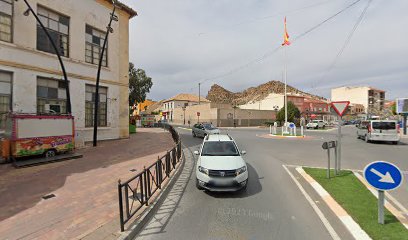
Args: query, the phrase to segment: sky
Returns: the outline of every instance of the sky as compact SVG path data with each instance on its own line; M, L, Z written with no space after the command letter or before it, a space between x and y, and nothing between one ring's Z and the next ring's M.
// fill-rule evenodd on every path
M130 60L138 68L143 68L153 81L153 86L147 97L154 100L166 99L180 93L189 93L198 94L198 83L201 83L201 95L206 96L212 84L218 84L231 91L237 92L273 80L283 81L283 74L286 62L288 84L301 90L330 98L330 88L344 86L369 86L386 90L386 98L391 100L400 97L408 97L408 1L404 0L361 0L340 14L309 32L313 28L357 0L287 0L283 1L245 0L121 0L139 13L130 23ZM283 22L285 15L287 19L287 27L292 45L285 47L280 47L283 40ZM349 39L350 35L361 15L363 18ZM365 15L361 14L368 5ZM344 50L339 54L344 45Z

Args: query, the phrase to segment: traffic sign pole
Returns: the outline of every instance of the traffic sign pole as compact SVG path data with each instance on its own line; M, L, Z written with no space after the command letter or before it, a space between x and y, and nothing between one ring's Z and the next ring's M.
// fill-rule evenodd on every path
M384 191L382 190L378 190L378 223L380 224L384 224Z
M339 171L341 170L341 129L342 121L342 117L340 116L338 128L338 137L337 142L338 140L337 144L338 148L336 151L337 151L337 166L334 166L338 169L336 170Z
M391 163L386 162L382 161L379 161L368 164L363 171L365 180L370 184L370 185L378 190L378 224L384 224L384 201L385 203L384 191L392 190L399 187L403 181L403 176L401 170L396 166Z
M327 178L330 179L330 149L329 147L327 152L328 154L328 163L327 174Z

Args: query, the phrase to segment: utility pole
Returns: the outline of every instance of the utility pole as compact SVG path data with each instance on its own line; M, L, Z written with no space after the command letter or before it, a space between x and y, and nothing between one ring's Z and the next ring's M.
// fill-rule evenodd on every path
M201 100L200 91L201 83L198 83L199 87L199 106L200 104L200 98Z
M28 16L30 12L32 13L35 18L37 22L43 30L51 44L58 58L66 85L65 91L66 90L67 103L67 107L66 108L67 114L71 115L72 114L71 107L71 103L69 87L69 82L65 68L65 67L62 60L60 52L62 50L57 48L56 44L50 35L50 34L41 21L35 12L30 5L27 0L24 0L24 1L28 8L24 13L25 16Z
M116 7L115 2L116 1L112 1L113 5L113 9L111 14L110 15L110 19L105 36L101 53L100 55L98 68L96 82L95 100L94 119L93 123L94 127L93 134L93 147L97 146L97 134L98 120L99 112L98 114L99 102L99 85L100 79L101 67L105 50L107 41L109 34L109 33L113 33L113 30L111 26L113 20L114 21L118 21L118 17L115 14Z

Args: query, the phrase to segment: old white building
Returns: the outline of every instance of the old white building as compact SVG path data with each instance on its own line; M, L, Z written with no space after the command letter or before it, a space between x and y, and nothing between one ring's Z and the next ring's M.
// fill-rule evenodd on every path
M27 12L27 7L24 1L0 0L0 116L9 111L15 112L39 114L45 114L52 112L66 113L67 99L65 91L66 84L63 77L60 65L50 42L33 15ZM29 0L30 4L45 26L59 49L63 59L68 76L71 95L72 114L75 118L75 126L78 134L87 141L92 140L94 99L98 60L107 26L113 6L110 0ZM108 139L125 138L129 136L128 129L128 74L129 52L129 20L136 15L136 11L118 2L117 16L119 21L114 21L112 25L113 32L109 36L101 73L99 118L98 122L99 126L98 139Z

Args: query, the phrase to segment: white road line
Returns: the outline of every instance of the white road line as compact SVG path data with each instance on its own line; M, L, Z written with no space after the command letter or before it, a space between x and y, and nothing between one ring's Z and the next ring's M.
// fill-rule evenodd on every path
M193 129L191 129L182 127L178 127L179 129L188 130L189 131Z
M333 239L334 240L341 240L341 239L337 233L335 231L333 227L332 227L327 219L310 196L311 195L308 195L302 186L298 181L288 169L285 165L282 165L283 169L284 168L295 183L305 197L316 213L323 223L326 228Z
M295 168L303 178L304 177L306 181L308 181L311 185L322 198L328 206L341 221L349 231L354 238L360 240L366 239L367 240L372 240L369 236L352 218L334 199L335 198L331 197L326 191L323 192L319 189L323 187L314 179L307 174L302 167ZM316 186L320 186L317 189Z

